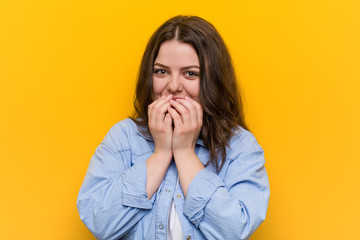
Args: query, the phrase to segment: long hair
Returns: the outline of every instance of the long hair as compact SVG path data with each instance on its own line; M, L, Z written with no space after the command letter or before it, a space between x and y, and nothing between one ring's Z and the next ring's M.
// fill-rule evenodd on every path
M248 129L244 119L243 106L240 93L238 90L236 77L231 58L226 46L223 40L213 25L200 17L192 16L177 16L170 19L160 26L151 37L144 52L139 71L134 100L135 113L133 114L132 119L146 134L150 134L148 127L148 105L152 103L153 75L153 65L162 43L169 40L175 40L192 45L196 51L200 62L200 90L199 97L203 110L203 126L199 137L203 140L204 144L208 149L210 154L210 158L207 164L211 163L219 173L223 165L226 158L226 148L233 133L239 126ZM218 154L221 154L221 159L218 160Z

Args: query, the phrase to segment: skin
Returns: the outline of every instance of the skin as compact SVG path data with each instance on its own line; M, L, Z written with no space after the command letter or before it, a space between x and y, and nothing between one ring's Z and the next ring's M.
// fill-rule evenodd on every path
M153 96L154 101L148 107L149 128L155 143L155 148L154 152L147 161L147 182L146 189L149 200L157 190L162 181L173 157L177 168L182 189L186 197L188 187L195 176L204 166L198 158L195 152L195 144L202 127L203 110L199 102L200 82L200 66L198 57L196 51L191 45L174 40L163 42L160 47L158 55L154 63L153 86Z

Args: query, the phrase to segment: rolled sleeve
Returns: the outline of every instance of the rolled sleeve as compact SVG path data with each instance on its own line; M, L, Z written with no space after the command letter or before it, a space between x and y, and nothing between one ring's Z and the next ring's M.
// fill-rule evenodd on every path
M146 190L146 160L133 162L133 155L130 142L131 128L130 129L124 120L110 129L110 130L96 150L90 162L85 178L78 195L77 204L80 218L97 239L120 239L127 233L149 212L153 205L154 199L147 199Z
M201 169L203 170L199 171L190 184L188 189L187 196L184 209L184 213L193 224L198 228L204 214L204 209L211 198L216 191L220 187L224 187L223 181L215 174L206 169Z
M133 166L127 170L122 174L122 180L123 184L122 193L122 204L126 206L139 208L144 209L151 209L153 205L154 201L154 196L149 200L147 196L146 188L147 174L146 165L146 161L141 163L140 163Z
M244 131L243 134L236 135L232 140L228 149L226 161L218 176L210 168L206 168L198 172L190 184L188 190L184 208L184 213L187 218L191 222L199 229L206 239L249 239L252 234L265 218L270 193L268 179L264 164L265 162L263 150L251 133Z

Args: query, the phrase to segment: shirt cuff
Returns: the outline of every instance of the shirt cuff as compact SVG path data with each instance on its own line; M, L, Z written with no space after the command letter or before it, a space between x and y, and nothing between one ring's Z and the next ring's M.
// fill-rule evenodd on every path
M150 200L148 199L146 189L147 176L146 167L146 161L135 165L123 172L122 177L122 181L123 185L122 190L122 204L126 206L138 208L143 209L151 209L153 205L155 198L155 193Z
M204 214L204 209L211 198L216 191L219 187L223 187L225 186L223 182L215 173L211 172L206 169L201 169L203 170L199 171L190 184L188 188L186 200L185 202L184 213L193 224L198 228Z

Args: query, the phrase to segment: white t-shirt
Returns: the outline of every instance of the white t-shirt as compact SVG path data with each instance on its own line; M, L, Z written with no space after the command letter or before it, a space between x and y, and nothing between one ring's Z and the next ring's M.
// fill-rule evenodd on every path
M179 219L174 202L174 200L172 200L171 208L170 208L168 220L168 224L167 239L170 240L181 240L183 239L183 235L181 225ZM177 180L177 187L179 183L179 177Z

